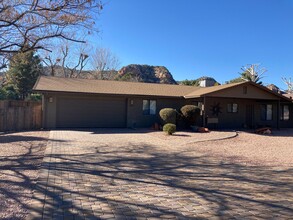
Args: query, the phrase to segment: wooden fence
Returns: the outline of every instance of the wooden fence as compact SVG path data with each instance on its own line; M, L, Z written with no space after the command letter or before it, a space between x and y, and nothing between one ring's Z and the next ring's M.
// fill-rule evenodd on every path
M18 131L25 130L40 129L42 126L42 105L40 102L26 101L8 101L4 100L6 101L0 101L0 131Z

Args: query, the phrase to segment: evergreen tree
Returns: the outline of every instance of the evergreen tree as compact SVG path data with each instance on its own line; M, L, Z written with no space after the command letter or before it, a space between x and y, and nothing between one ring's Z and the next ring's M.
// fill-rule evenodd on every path
M3 86L5 87L0 88L0 100L16 100L20 97L19 96L13 85L8 84L8 85Z
M7 76L7 82L8 84L13 86L17 92L20 99L25 99L32 91L32 89L38 77L41 73L42 71L42 67L40 58L36 55L35 55L33 51L28 51L30 52L20 52L14 55L10 61L9 65L9 69L6 76Z

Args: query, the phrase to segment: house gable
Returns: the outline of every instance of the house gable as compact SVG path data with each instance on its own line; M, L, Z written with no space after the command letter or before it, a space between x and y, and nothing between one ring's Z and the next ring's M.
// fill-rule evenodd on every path
M271 93L252 84L248 83L244 84L243 84L233 87L232 87L214 92L206 94L207 96L214 97L233 98L255 99L277 100L281 98L275 94Z
M250 99L261 100L281 100L287 102L293 102L289 98L275 92L274 92L263 86L252 82L242 82L240 83L227 84L223 85L210 87L196 90L184 96L187 100L188 99L203 97L209 97L230 98Z

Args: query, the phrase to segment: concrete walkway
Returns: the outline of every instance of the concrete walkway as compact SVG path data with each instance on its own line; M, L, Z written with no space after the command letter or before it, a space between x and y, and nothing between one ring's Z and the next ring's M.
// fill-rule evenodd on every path
M266 167L246 166L230 163L198 153L190 148L177 146L170 146L147 133L131 132L131 130L120 130L101 129L90 131L51 131L50 138L39 180L34 195L34 199L30 205L31 212L27 219L289 219L293 217L292 171L276 171Z

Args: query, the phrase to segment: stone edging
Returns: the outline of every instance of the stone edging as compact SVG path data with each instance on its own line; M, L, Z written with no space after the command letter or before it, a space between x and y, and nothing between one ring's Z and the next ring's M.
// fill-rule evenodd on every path
M196 141L193 141L185 143L186 145L189 144L198 143L212 141L219 141L229 139L234 138L238 136L238 132L237 131L233 131L233 136L232 134L229 136L220 138L208 139Z

